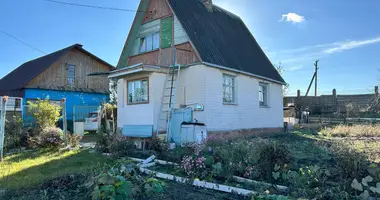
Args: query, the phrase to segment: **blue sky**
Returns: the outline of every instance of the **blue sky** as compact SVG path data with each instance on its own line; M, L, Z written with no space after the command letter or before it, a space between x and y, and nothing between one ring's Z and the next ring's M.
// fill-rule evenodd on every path
M295 94L298 88L304 94L314 71L313 63L316 59L320 60L319 82L318 91L323 94L329 94L334 87L339 93L365 93L373 91L373 86L379 84L380 70L380 0L371 0L361 1L355 0L337 1L325 0L311 1L293 0L214 0L214 3L240 16L245 22L259 43L273 63L281 62L286 71L284 75L285 80L290 84L290 95ZM0 0L0 29L5 31L41 50L48 53L65 47L75 43L82 43L86 49L112 64L116 65L129 30L135 13L112 11L61 5L39 0ZM25 46L0 32L0 78L23 63L42 55L41 53ZM61 0L68 2L131 9L136 9L140 0Z

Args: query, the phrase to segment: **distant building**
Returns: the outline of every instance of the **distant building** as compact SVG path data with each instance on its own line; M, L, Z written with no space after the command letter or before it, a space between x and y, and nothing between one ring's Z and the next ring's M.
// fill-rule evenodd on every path
M73 106L97 106L109 99L109 82L107 77L95 76L87 76L91 73L108 72L115 68L101 59L82 48L81 44L76 44L71 46L27 62L17 68L0 80L0 96L5 95L12 97L22 97L24 123L31 119L30 114L27 109L27 102L39 99L45 99L49 97L50 102L57 103L63 98L66 98L67 104L66 112L68 121L73 119Z

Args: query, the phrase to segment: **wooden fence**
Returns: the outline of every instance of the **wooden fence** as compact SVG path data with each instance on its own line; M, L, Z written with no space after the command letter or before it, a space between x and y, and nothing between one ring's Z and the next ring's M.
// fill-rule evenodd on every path
M296 97L284 97L284 105L288 106L292 104L300 111L309 111L311 116L333 117L331 116L340 117L363 117L371 114L375 114L371 109L374 105L374 102L378 102L379 97L378 92L378 86L375 87L375 92L371 94L360 94L342 95L338 95L335 89L333 90L331 95L311 96L301 96L299 91ZM360 114L355 116L354 112ZM375 106L379 106L377 104Z

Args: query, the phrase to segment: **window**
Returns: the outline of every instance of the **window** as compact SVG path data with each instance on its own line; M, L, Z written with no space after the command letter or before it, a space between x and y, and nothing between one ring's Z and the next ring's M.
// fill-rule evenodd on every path
M70 87L74 87L75 85L75 65L69 64L67 70L68 68L68 84Z
M147 103L149 102L148 95L149 91L148 90L148 78L144 79L129 81L127 82L128 92L128 104L132 104Z
M157 49L159 49L160 43L160 39L159 32L155 32L155 33L148 35L140 39L140 48L139 52L141 53L151 51Z
M235 92L235 77L230 75L223 74L223 103L229 103L231 104L236 103Z
M259 105L265 107L263 106L268 106L268 84L264 83L259 83Z

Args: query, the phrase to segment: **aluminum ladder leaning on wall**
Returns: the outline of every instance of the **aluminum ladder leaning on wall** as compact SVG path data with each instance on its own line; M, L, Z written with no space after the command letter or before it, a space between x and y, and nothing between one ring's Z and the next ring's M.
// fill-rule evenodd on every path
M156 132L156 136L158 136L160 130L166 130L166 141L169 142L171 141L171 121L173 113L176 103L176 96L178 84L180 76L181 65L173 65L169 67L164 84L162 97L159 115L157 122Z

